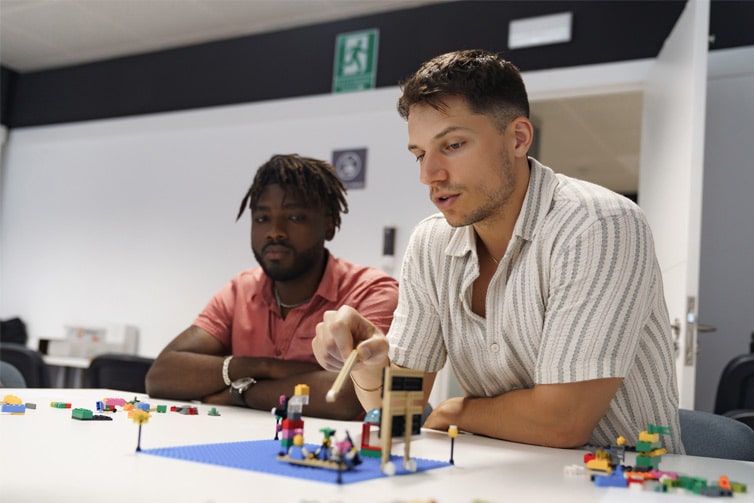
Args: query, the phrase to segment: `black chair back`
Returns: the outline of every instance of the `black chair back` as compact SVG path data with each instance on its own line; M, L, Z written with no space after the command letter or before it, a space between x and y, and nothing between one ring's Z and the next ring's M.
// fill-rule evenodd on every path
M92 360L86 374L86 381L87 387L96 388L105 388L142 393L146 393L145 376L155 359L129 354L108 353L99 355Z
M24 345L27 343L28 337L26 325L19 317L9 319L0 321L0 343L12 343Z
M733 409L735 410L726 411L723 415L730 418L734 419L745 424L754 430L754 409Z
M717 414L724 414L729 411L743 409L754 409L754 354L743 354L736 357L729 362L722 372L717 391L714 412Z
M49 368L41 353L37 351L20 344L2 342L0 345L0 360L8 362L21 372L28 388L47 388L51 387L51 382Z

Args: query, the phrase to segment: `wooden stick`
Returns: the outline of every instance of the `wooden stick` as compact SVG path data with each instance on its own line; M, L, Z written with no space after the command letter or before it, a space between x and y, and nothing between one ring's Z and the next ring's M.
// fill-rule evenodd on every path
M349 355L339 373L331 388L326 395L326 402L334 402L343 385L350 374L352 367L356 363L358 354L355 348Z

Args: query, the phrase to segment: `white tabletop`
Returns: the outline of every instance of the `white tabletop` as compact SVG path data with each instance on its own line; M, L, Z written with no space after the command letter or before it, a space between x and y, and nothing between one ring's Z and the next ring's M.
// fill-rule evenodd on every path
M84 369L88 368L91 362L91 357L70 356L48 355L44 355L43 358L48 365Z
M0 500L11 502L118 502L153 501L197 503L246 501L265 502L389 502L434 501L438 503L483 501L492 502L546 501L551 502L704 502L710 499L695 495L661 494L614 488L598 488L586 477L564 476L564 466L582 463L584 451L543 448L463 434L455 440L454 465L410 475L388 477L348 484L325 483L136 453L138 427L122 411L113 415L113 421L78 421L71 419L71 410L51 408L50 401L70 402L73 407L94 409L96 401L106 397L134 398L133 394L108 390L76 389L0 389L0 395L13 394L38 406L22 415L0 414ZM209 416L209 406L197 403L198 416L154 413L142 430L141 445L143 449L273 438L275 422L270 413L231 407L219 407L220 417ZM748 485L749 493L735 496L734 501L754 501L754 463L687 456L665 455L659 468L716 481L720 474ZM445 433L424 430L411 444L411 455L446 462L450 454L450 441ZM348 430L358 444L361 430L360 423L330 421L305 417L306 443L319 443L319 429L328 425L340 431ZM149 399L144 394L137 397L154 405L181 405L186 403ZM393 445L393 454L403 454L401 442Z

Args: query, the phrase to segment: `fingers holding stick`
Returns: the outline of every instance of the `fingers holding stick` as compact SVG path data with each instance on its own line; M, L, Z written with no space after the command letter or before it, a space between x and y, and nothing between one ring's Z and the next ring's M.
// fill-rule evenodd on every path
M339 373L332 386L326 395L326 401L331 403L336 400L337 396L346 380L349 376L352 369L357 360L358 354L357 350L353 349L349 355Z

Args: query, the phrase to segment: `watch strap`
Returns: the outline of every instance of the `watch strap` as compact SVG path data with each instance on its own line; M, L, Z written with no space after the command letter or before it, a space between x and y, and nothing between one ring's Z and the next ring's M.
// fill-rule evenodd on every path
M229 355L224 359L222 369L222 376L225 386L230 386L232 382L229 375L229 366L232 359L234 355Z

